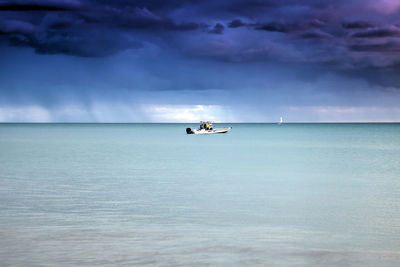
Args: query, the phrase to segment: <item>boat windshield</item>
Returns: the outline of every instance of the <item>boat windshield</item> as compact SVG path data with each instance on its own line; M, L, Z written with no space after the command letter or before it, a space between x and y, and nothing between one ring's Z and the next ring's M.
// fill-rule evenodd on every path
M200 129L212 130L213 129L213 125L211 121L201 121L200 124Z

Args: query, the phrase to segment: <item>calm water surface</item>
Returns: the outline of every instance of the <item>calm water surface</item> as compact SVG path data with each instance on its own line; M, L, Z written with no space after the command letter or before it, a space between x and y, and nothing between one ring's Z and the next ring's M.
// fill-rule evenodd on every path
M0 124L0 260L2 266L115 266L148 265L171 266L233 266L237 265L320 266L400 266L400 124L233 124L232 132L222 135L198 136L185 134L185 127L196 127L189 124Z

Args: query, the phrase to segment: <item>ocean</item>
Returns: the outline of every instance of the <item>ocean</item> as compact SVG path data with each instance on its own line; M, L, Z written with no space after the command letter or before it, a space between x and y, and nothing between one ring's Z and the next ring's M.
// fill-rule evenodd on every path
M400 266L400 124L333 124L216 124L215 127L232 126L230 133L217 135L186 135L186 127L196 128L196 124L0 124L0 266L7 266L250 266Z

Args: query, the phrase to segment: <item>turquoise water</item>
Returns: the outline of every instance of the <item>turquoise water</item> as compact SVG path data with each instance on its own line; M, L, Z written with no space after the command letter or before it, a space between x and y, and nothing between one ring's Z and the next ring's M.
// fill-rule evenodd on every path
M196 127L189 124L0 124L0 257L2 266L73 266L77 265L108 266L154 265L159 266L241 266L245 265L310 266L400 266L400 124L232 124L233 130L227 134L202 136L185 134L185 127Z

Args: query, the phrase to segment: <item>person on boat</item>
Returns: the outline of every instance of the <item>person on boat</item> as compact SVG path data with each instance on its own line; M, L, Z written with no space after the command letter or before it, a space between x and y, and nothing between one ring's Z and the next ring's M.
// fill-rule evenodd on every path
M206 127L206 129L209 130L209 124L207 122Z

